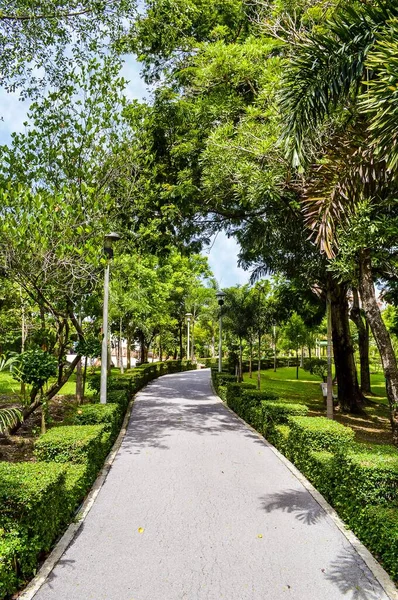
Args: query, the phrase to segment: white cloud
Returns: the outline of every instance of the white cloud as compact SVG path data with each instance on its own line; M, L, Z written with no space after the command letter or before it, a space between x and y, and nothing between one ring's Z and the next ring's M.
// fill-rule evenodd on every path
M238 255L240 248L234 238L229 238L221 231L215 239L212 246L208 249L204 250L203 254L208 256L210 266L219 285L222 288L230 287L238 284L242 285L248 283L250 276L250 272L244 270L237 265Z

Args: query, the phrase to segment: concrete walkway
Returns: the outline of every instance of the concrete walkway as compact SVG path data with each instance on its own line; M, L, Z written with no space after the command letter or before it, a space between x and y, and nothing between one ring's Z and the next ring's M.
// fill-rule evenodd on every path
M103 487L78 534L46 582L35 596L35 600L226 600L387 600L387 596L345 536L289 469L260 438L228 411L211 390L209 369L166 376L154 381L137 396L127 434Z

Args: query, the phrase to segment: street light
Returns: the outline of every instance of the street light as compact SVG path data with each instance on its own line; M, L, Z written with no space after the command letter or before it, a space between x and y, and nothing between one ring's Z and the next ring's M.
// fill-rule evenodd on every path
M100 392L100 403L106 404L107 400L107 372L108 350L108 312L109 290L110 261L113 257L113 243L120 239L120 235L114 232L105 235L104 252L108 259L105 269L104 280L103 318L103 333L101 357L101 369Z
M187 323L187 360L190 360L190 322L192 314L193 313L186 313Z
M220 291L216 292L216 297L218 301L218 305L220 306L219 327L219 355L218 368L218 372L221 373L222 369L222 307L224 304L224 299L226 295L224 292Z

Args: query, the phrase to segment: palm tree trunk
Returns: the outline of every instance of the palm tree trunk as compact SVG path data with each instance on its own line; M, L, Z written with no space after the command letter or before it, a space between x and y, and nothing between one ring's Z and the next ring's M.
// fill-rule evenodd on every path
M389 333L383 321L377 301L372 272L371 254L370 250L366 249L361 252L360 263L360 294L366 317L376 342L381 358L386 384L387 397L389 402L390 410L390 418L393 434L393 443L398 446L398 371L397 360L394 351Z
M257 387L260 391L261 385L261 331L259 331L258 334L258 361L257 380Z
M372 395L370 377L369 354L369 330L367 322L363 320L360 309L358 289L354 288L352 289L353 295L353 305L349 316L356 326L358 331L358 340L360 359L360 387L363 394Z
M342 410L354 413L359 413L363 412L364 397L359 387L349 324L348 309L347 290L346 286L337 282L336 280L329 279L330 290L333 343L335 365L338 387L338 399Z

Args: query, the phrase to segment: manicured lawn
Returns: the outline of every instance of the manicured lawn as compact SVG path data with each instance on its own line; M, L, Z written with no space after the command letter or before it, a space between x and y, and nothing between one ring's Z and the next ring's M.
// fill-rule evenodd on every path
M14 395L18 393L20 389L20 383L15 380L10 372L6 371L0 371L0 396L5 395L9 396L10 395Z
M261 372L261 388L275 392L282 400L306 404L313 415L325 415L326 409L321 390L319 377L299 368L299 379L296 380L296 367L277 368L277 371L267 370ZM335 419L340 422L353 428L356 434L356 440L373 443L391 443L391 434L390 430L388 405L385 390L384 378L381 373L371 375L372 389L375 395L369 398L369 403L365 410L366 414L358 416L344 414L336 412ZM250 380L248 373L244 374L244 381L257 383L257 372L253 372L253 376Z
M11 373L7 371L0 372L0 404L15 403L20 392L20 383L13 378ZM75 395L76 391L76 375L73 373L68 381L61 389L58 395ZM85 396L88 397L93 396L93 392L86 383Z

